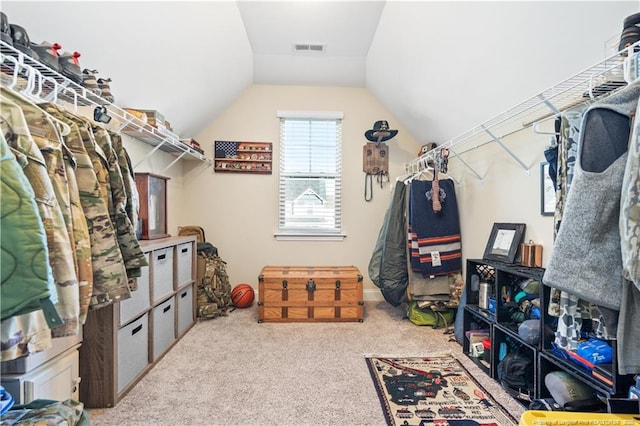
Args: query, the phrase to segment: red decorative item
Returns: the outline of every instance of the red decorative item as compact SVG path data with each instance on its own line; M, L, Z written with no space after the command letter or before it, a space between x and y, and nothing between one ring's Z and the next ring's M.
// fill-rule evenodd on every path
M57 57L58 55L57 51L61 49L62 47L63 46L58 43L53 43L53 45L51 47L51 52L54 57Z

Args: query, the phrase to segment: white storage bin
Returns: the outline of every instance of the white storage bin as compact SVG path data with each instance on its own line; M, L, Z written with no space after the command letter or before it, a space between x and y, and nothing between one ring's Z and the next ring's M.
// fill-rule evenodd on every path
M172 247L155 250L152 253L153 285L152 291L153 293L153 302L156 303L172 293L174 290L174 285L173 254L174 248Z
M178 287L193 280L193 243L190 242L177 245L176 248L176 257L177 279L177 283Z
M180 290L176 295L176 302L178 313L177 332L179 336L188 329L190 325L194 322L193 313L194 313L193 308L194 303L193 298L193 284Z
M131 297L120 302L119 303L120 313L119 324L121 326L139 315L150 307L150 292L149 267L141 267L141 276L137 280L137 290L131 292ZM145 257L148 263L149 262L150 254L145 252Z
M118 366L117 370L118 376L117 383L118 393L122 392L145 368L149 364L148 349L149 335L148 314L144 314L139 318L126 326L118 330L117 353L118 351Z
M1 385L13 396L16 404L27 404L36 399L65 400L70 398L79 400L79 361L78 346L75 346L62 354L28 373L22 375L2 374Z
M172 297L160 304L153 309L153 361L157 360L167 349L172 344L175 339L175 309L174 298Z

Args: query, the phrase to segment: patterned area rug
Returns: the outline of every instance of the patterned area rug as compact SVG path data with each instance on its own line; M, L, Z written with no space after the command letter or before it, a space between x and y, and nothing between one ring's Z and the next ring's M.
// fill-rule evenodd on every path
M377 391L388 425L439 425L487 425L504 426L517 425L517 421L483 389L460 362L452 354L447 353L418 357L379 357L367 356L366 361Z

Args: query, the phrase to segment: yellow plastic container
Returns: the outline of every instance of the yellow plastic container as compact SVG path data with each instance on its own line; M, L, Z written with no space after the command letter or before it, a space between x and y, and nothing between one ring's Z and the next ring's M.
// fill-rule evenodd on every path
M634 426L640 425L640 415L626 414L590 413L551 411L539 411L531 410L524 412L520 419L519 426L535 426L558 425L599 425Z

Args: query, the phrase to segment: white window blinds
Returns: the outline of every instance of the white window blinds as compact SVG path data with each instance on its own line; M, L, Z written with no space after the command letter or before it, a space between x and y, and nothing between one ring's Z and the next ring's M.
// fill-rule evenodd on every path
M335 235L341 233L341 159L342 119L329 117L310 118L307 114L287 114L283 117L280 113L280 170L279 193L279 232L286 234L317 235Z

